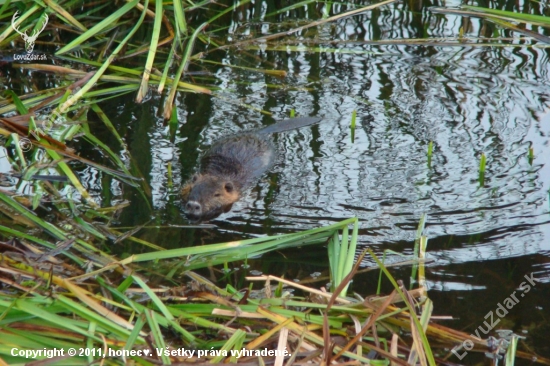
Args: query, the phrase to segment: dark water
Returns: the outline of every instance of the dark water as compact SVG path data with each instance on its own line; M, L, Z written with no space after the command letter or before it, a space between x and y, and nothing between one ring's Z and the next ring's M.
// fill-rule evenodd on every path
M150 178L153 199L148 203L136 192L113 181L107 194L101 174L91 168L81 172L82 179L101 202L131 199L131 208L121 213L121 225L140 225L151 219L160 224L184 224L175 190L196 170L200 156L214 140L228 134L263 126L287 117L292 108L300 116L323 116L322 124L278 135L275 139L281 155L275 167L226 214L214 221L218 229L141 231L141 237L168 248L226 241L249 236L290 232L313 228L354 216L361 218L360 245L373 247L379 254L387 248L410 256L420 215L427 214L428 257L434 260L426 269L430 295L438 315L452 315L460 319L444 323L471 333L485 320L484 316L515 291L523 296L497 326L527 337L523 344L541 356L550 357L548 311L550 307L550 145L549 48L530 39L524 40L481 19L432 14L427 3L422 7L411 9L408 4L397 4L308 30L287 42L213 53L211 58L226 64L255 68L287 70L288 76L281 78L235 68L196 63L192 70L210 72L193 80L220 87L214 96L179 94L177 103L180 125L174 142L170 141L168 129L158 114L161 98L153 94L143 105L135 105L131 96L101 104L121 132L141 173ZM260 21L255 17L270 11L270 2L264 13L253 5L234 13L231 30L233 39L267 29L271 32L288 29L287 19L316 18L323 8L302 8ZM298 277L325 268L324 248L305 257L300 251L286 253L285 263L276 255L264 258L276 275L287 271ZM491 2L494 8L541 14L542 5L533 2ZM366 41L416 38L433 39L432 45L370 44ZM374 291L376 275L357 278L354 289L364 294ZM527 274L540 280L527 294L517 290ZM465 44L446 38L446 46L437 46L443 37L457 37L461 27L465 27L464 37L476 38ZM479 182L479 163L482 152L488 157L484 185ZM353 110L358 111L355 141L351 143L350 121ZM495 35L515 38L483 47ZM434 145L433 161L428 165L426 153L430 140ZM174 188L168 187L167 172L170 163L174 173ZM407 280L411 269L395 270L396 276ZM294 51L297 46L318 47L317 52ZM97 135L107 141L110 135L98 125ZM528 161L529 147L533 149L534 161ZM340 5L334 5L332 12L346 10ZM82 156L98 157L83 149ZM270 111L272 117L261 114L258 110ZM285 46L287 51L269 49Z

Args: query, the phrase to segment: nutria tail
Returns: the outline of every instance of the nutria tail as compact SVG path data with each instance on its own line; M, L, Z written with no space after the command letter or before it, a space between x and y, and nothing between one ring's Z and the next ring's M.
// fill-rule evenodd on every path
M271 134L283 132L315 124L321 121L323 118L313 117L298 117L281 121L271 125L258 130L256 133L263 134Z

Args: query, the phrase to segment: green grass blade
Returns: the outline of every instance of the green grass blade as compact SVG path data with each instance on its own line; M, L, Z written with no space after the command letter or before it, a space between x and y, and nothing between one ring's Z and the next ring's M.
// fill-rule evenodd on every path
M81 46L85 41L93 37L98 36L101 32L107 28L112 27L116 22L119 19L134 8L139 2L139 0L134 0L125 4L112 14L98 23L90 29L56 52L56 55L61 55L70 51L77 47Z
M154 25L153 26L153 32L151 38L151 42L147 58L144 69L143 74L142 80L140 88L136 97L136 102L141 103L143 99L146 95L148 90L149 79L152 69L153 64L157 50L160 34L162 22L163 12L163 1L156 1Z
M181 0L174 0L173 2L175 19L178 31L180 36L183 36L187 34L187 26L185 17L184 8Z
M422 235L425 225L427 217L427 215L426 214L422 214L418 225L415 238L415 242L413 250L414 261L419 259L420 244L421 244ZM415 281L416 275L418 268L418 264L414 264L412 267L411 274L411 287Z
M58 166L63 172L67 177L83 198L94 208L99 207L97 203L93 199L82 185L72 170L68 165L57 152L50 149L46 149L48 154L54 161L58 161Z
M79 29L84 32L86 32L89 30L87 28L62 7L54 1L50 0L44 0L45 4L47 4L49 8L56 12L57 14L62 16L59 18L65 19L70 25L75 27Z
M357 247L358 236L359 222L357 217L353 227L351 239L349 241L346 260L344 263L343 274L342 280L348 276L352 270L354 265L355 255ZM346 297L347 293L347 290L349 286L349 282L341 292L340 296ZM345 231L347 233L347 227Z
M425 333L420 322L417 317L415 310L405 296L403 292L393 277L388 270L379 259L376 255L371 249L367 249L369 253L394 287L407 306L408 310L415 325L418 330L421 341L424 348L428 363L431 366L436 366L435 360Z
M34 5L28 10L20 15L18 18L14 23L16 27L20 26L26 19L30 17L36 12L43 9L42 7L38 5ZM10 34L15 33L15 31L12 26L11 24L8 24L5 30L0 35L0 46L3 46L6 39ZM21 31L25 31L25 29L20 28L19 30ZM16 36L18 36L17 33Z
M244 340L246 336L246 332L239 329L231 336L229 340L227 340L220 350L220 353L224 352L228 355L230 355L230 351L234 349L236 350L240 349ZM213 363L218 363L222 362L225 357L221 354L213 358L210 362Z
M176 322L174 317L163 302L158 297L152 289L148 286L145 283L139 276L132 276L133 280L147 293L155 305L160 311L164 316L170 325L171 326L180 333L181 333L188 342L192 343L196 341L195 337L190 333L181 327L178 322Z
M340 283L339 282L338 277L339 276L338 271L339 256L341 251L340 248L340 243L339 234L336 230L333 235L328 244L328 255L331 274L331 286L332 292L337 287L336 282Z
M547 26L550 26L550 17L541 15L535 15L509 11L496 9L491 9L482 7L466 5L461 5L461 9L462 8L487 14L489 14L515 19L522 22L529 23L536 23Z
M136 24L123 40L119 44L108 58L97 71L91 79L77 92L70 97L67 101L60 105L59 109L61 113L65 112L85 94L93 87L109 66L115 59L118 54L140 27L145 17L147 10L148 0L145 0L145 7L141 15ZM128 11L135 6L140 1L135 0L120 8L122 9L128 7L128 8L124 13Z
M164 342L164 338L154 315L153 311L148 308L145 312L146 319L148 324L151 331L150 334L152 335L153 341L156 347L164 350L166 346ZM163 352L162 351L161 358L163 365L171 365L171 361L168 355Z
M68 321L65 317L49 312L47 309L37 306L30 301L21 299L16 301L16 308L44 320L50 324L58 327L60 326L64 328L87 337L90 337L99 342L102 342L101 338L98 337L92 334L89 334L88 331L81 328Z
M164 118L168 120L172 111L174 100L177 90L177 86L183 72L186 71L189 63L194 46L196 40L199 34L209 23L202 23L193 33L191 37L187 40L187 46L179 67L176 73L174 78L172 87L169 94L166 98L163 114Z
M515 365L515 361L517 350L518 337L514 334L511 339L509 344L508 347L505 358L505 363L503 363L507 366L513 366Z

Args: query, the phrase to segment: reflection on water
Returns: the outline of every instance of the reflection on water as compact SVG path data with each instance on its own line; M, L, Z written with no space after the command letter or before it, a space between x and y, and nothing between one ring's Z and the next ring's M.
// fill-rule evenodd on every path
M313 45L326 48L326 52L270 51L276 47L287 47L275 42L255 48L218 52L214 57L226 64L288 71L288 76L282 79L266 74L225 67L211 68L214 83L221 88L215 96L181 95L178 104L181 127L174 143L169 141L168 131L155 110L161 99L154 97L143 106L135 106L131 99L104 102L126 140L141 172L151 178L153 211L141 196L113 181L109 198L102 187L102 176L92 168L81 172L81 179L99 200L132 199L132 208L122 214L122 225L141 225L153 215L165 223L184 223L175 191L168 187L168 163L172 164L176 186L181 185L196 170L200 155L213 141L225 135L259 127L274 121L256 110L267 110L278 120L285 119L292 108L300 116L323 116L322 124L274 136L281 154L278 163L230 212L215 220L219 230L166 230L161 233L145 234L143 238L167 247L188 246L234 239L247 235L274 234L311 228L358 215L361 221L361 245L375 245L378 251L389 249L410 254L417 224L422 213L429 214L425 232L429 239L429 256L435 259L427 274L437 314L458 314L462 322L453 325L473 331L496 302L509 295L530 272L543 281L508 314L502 325L531 336L530 344L539 353L550 356L545 337L549 325L533 325L548 307L550 240L550 147L549 48L518 46L531 43L480 20L431 13L427 7L410 10L406 2L310 29L290 46ZM284 19L313 16L323 8L302 8L274 17L263 18L262 27L246 18L259 16L252 5L248 12L240 8L240 19L233 24L233 38L259 31L270 32L285 30ZM462 28L466 37L491 37L496 33L517 38L491 47L475 47L476 41L450 46L435 45L440 37L456 37ZM433 39L432 45L372 44L367 41L413 38ZM487 156L487 170L483 187L477 179L481 152ZM350 143L350 117L355 109L359 120L354 143ZM538 3L515 2L516 6L539 14ZM431 140L435 146L431 165L427 165L427 146ZM531 165L526 154L531 146L536 157ZM274 9L260 7L265 15ZM83 156L91 158L92 152L82 151ZM403 269L401 279L411 272Z
M290 76L283 80L260 75L245 75L253 83L243 88L236 70L224 69L222 99L214 99L209 122L201 133L199 146L204 149L214 140L226 134L260 126L261 116L236 105L228 105L225 99L236 100L273 112L280 120L290 108L296 108L298 115L324 115L325 121L319 126L278 136L277 141L282 156L273 173L264 179L234 210L216 222L225 229L238 231L251 226L265 228L267 219L272 232L307 228L355 215L362 219L363 243L393 243L413 239L415 226L422 212L429 215L426 233L431 239L447 238L452 246L432 253L443 262L454 262L512 257L550 249L548 191L550 184L549 146L550 116L546 89L549 67L547 49L502 47L441 47L345 43L330 46L353 52L308 54L255 51L256 59L247 60L256 67L262 67L266 59L289 70ZM434 37L456 34L461 23L455 16L446 16L444 24L430 24L435 15L426 15L426 19L412 19L396 32L391 25L409 13L398 6L377 18L369 14L343 20L334 28L318 31L316 42L322 44L323 39L362 40L377 38L417 37L416 22L424 22ZM349 122L352 110L357 110L360 127L354 143L350 142ZM481 152L487 155L487 171L483 188L478 182L478 171ZM470 19L470 35L482 36L480 20ZM428 167L426 153L428 142L433 140L435 149L432 164ZM527 154L530 147L534 147L535 161L529 165ZM267 83L289 89L284 92L266 87ZM472 257L472 244L477 253Z
M181 136L190 139L175 146L172 160L179 156L182 162L181 179L187 179L195 167L199 156L182 154L197 147L203 151L216 139L227 134L258 127L271 122L258 113L226 101L235 100L272 112L277 119L283 119L292 107L300 115L324 116L320 125L279 135L275 138L282 155L273 172L267 175L227 214L215 221L220 227L219 236L206 238L198 231L192 240L221 240L242 234L272 234L311 228L356 215L362 220L361 245L377 244L378 251L387 248L409 254L420 214L428 213L429 255L434 259L429 276L433 297L439 314L452 314L461 319L452 325L473 331L491 308L519 286L524 275L531 273L543 281L502 320L501 326L531 337L528 344L542 354L550 354L541 337L549 326L538 327L531 325L543 316L548 291L550 240L549 190L550 186L550 106L547 89L550 68L547 48L505 47L450 47L364 44L363 40L447 36L457 35L464 24L460 17L436 16L423 9L420 16L407 10L405 5L395 5L392 9L342 20L333 27L321 27L313 37L318 44L338 39L343 42L326 44L343 52L310 53L249 50L246 57L229 53L224 56L226 62L253 67L276 67L288 70L289 76L283 79L226 68L218 70L221 98L213 98L201 131L182 129ZM471 18L468 22L469 36L487 36L487 24ZM196 122L195 98L180 103L189 123ZM487 157L487 170L483 187L478 180L479 159L483 152ZM352 110L357 110L359 128L351 144L349 127ZM428 167L426 151L431 140L435 148L432 163ZM166 197L161 194L155 204L159 209L165 205ZM530 147L534 149L535 161L530 165L527 155Z

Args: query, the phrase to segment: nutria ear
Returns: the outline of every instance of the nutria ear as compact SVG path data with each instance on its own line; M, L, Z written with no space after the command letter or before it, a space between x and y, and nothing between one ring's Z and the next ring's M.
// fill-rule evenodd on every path
M189 196L189 194L191 190L191 186L190 184L186 184L181 190L181 196L182 200L187 201Z
M192 177L192 179L191 179L194 184L197 180L198 180L199 176L198 174L194 174Z
M229 193L233 192L234 188L233 184L230 182L226 182L224 186L225 190Z

